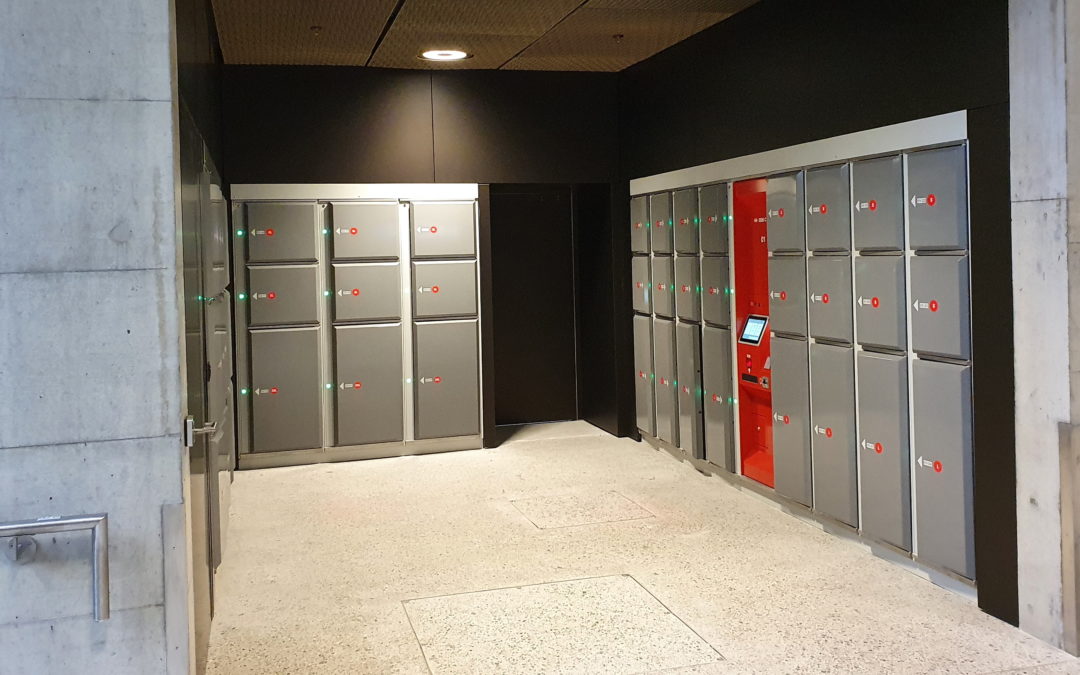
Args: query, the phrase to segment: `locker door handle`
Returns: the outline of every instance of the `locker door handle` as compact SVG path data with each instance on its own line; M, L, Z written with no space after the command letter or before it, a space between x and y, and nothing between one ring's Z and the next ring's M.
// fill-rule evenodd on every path
M218 426L216 421L208 423L199 428L195 428L194 423L194 417L189 415L184 419L184 431L185 447L193 447L196 435L207 435L216 433Z

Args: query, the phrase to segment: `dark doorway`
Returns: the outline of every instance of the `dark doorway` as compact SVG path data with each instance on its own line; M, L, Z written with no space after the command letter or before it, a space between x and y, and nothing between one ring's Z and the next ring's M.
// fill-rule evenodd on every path
M490 194L493 296L495 415L497 425L578 419L577 383L574 234L573 203L571 186L538 186L492 185Z

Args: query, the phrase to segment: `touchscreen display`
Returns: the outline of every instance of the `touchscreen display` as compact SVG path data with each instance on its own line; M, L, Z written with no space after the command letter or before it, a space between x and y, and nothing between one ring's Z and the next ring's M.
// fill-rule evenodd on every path
M762 338L768 321L768 317L751 315L747 320L740 337L740 342L756 345L760 344Z

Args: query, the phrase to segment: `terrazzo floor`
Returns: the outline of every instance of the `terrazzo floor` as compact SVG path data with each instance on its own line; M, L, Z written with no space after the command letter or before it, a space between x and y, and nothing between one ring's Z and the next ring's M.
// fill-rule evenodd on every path
M1042 675L1080 674L1080 661L984 614L970 601L871 554L864 546L829 534L764 500L638 442L613 438L583 422L519 428L498 449L242 472L236 475L227 548L217 579L217 600L208 667L210 674L278 673L1007 673Z

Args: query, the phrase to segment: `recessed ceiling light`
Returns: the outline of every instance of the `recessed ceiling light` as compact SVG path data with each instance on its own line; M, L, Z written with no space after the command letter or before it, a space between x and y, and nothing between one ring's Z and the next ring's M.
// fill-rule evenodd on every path
M420 56L421 59L432 61L455 61L465 59L471 57L465 51L449 49L425 50Z

